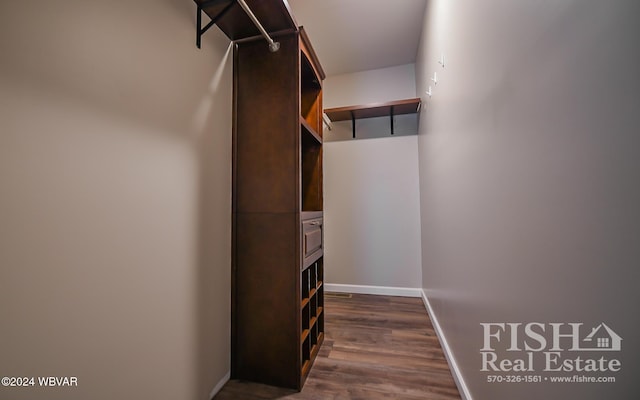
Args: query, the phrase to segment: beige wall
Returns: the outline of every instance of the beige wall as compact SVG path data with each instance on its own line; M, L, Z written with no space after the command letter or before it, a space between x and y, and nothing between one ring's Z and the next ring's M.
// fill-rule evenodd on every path
M71 1L0 2L0 376L77 376L78 387L60 389L0 387L0 399L204 399L228 372L230 344L231 63L228 40L215 28L205 35L202 51L195 48L195 4L187 1L88 2Z
M325 278L328 289L353 291L353 288L332 287L331 285L358 285L403 288L419 288L421 279L420 258L420 222L417 135L398 137L332 142L324 143L325 225Z
M391 67L330 76L324 81L324 109L328 108L379 103L416 97L415 82L415 64L406 64ZM386 138L390 137L390 122L388 117L372 118L356 120L356 135L357 139ZM339 121L332 123L332 130L325 130L323 139L327 142L353 140L352 121ZM398 115L394 117L394 136L415 135L417 131L418 119L414 113L407 115Z
M640 301L640 245L640 148L639 121L640 97L639 2L630 0L603 1L595 0L519 1L431 0L427 9L419 59L416 64L417 90L427 102L421 117L419 141L421 192L423 285L474 400L603 399L640 399L638 362L640 318L636 308ZM600 377L614 376L616 383L551 384L487 383L487 372L481 372L482 322L583 323L584 337L602 321L623 338L622 352L580 353L580 357L618 359L623 363L620 373L586 373ZM430 100L424 94L435 70L440 80ZM534 375L571 376L576 373L543 374L544 362L538 358ZM509 352L509 359L522 358L522 352ZM563 353L563 359L574 359L578 354ZM436 61L445 53L445 69Z
M394 137L390 136L389 118L375 118L357 121L358 140L351 140L351 121L334 123L332 131L324 130L324 159L325 277L328 289L354 291L354 287L342 287L330 285L357 285L408 288L418 288L421 277L420 262L420 224L417 137L416 115L409 115L408 120L396 117L398 131ZM389 101L415 97L415 77L413 64L327 77L324 87L324 101L327 108Z
M323 99L324 107L329 108L392 101L415 97L415 64L405 64L396 66L371 70L328 76L324 83L325 98Z

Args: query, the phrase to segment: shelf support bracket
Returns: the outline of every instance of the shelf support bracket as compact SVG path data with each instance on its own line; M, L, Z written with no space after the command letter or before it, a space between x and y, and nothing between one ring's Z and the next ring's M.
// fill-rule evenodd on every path
M219 19L223 17L232 7L235 3L235 1L231 1L220 13L213 18L211 20L203 29L202 26L202 12L204 8L215 5L226 0L211 0L204 3L197 4L197 13L196 17L197 21L196 34L196 45L199 50L201 47L201 39L202 35L208 31L211 27L217 23Z
M392 105L390 108L390 131L391 135L394 135L394 108Z
M196 44L198 48L201 48L201 38L204 33L215 24L236 4L239 4L240 6L268 43L270 52L277 52L280 47L280 43L273 40L244 0L210 0L202 3L197 3L197 21ZM203 29L202 26L202 11L206 8L226 1L230 1L229 2L220 13L213 18L211 20Z
M355 115L353 111L351 111L350 114L351 114L352 126L352 136L354 140L356 137L356 120Z

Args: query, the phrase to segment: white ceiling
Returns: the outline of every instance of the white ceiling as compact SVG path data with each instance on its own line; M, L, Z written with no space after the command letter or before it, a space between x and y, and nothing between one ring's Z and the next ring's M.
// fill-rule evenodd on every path
M411 63L415 62L416 55L422 27L427 0L288 0L297 23L305 27L314 48L327 75L335 75Z

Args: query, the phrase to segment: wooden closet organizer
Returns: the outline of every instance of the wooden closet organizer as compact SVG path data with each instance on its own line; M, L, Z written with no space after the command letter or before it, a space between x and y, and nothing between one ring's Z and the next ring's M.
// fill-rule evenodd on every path
M197 1L198 11L207 13L234 42L233 186L232 295L232 378L247 380L278 386L301 389L324 338L322 134L322 83L325 75L304 29L297 26L287 4L281 0L244 0L280 49L273 51L250 19L235 1Z

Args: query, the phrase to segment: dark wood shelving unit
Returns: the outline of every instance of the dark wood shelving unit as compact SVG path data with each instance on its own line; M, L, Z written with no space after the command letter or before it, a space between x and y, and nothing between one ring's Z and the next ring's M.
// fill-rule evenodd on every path
M325 76L304 29L291 24L293 18L282 0L246 0L280 46L278 51L272 53L262 37L258 36L250 22L230 8L224 16L230 20L218 23L234 41L233 194L232 305L232 377L277 386L301 389L324 338L322 150L322 82ZM212 17L226 6L221 2L214 9L202 7ZM232 21L238 21L246 26L237 28Z
M200 47L202 35L215 24L234 42L232 256L232 378L258 382L278 386L301 389L324 338L323 236L322 113L322 85L325 75L304 29L298 27L286 0L244 0L257 21L253 21L247 12L237 0L195 0L197 7L196 45ZM202 27L203 12L212 20ZM258 25L268 33L263 39Z

